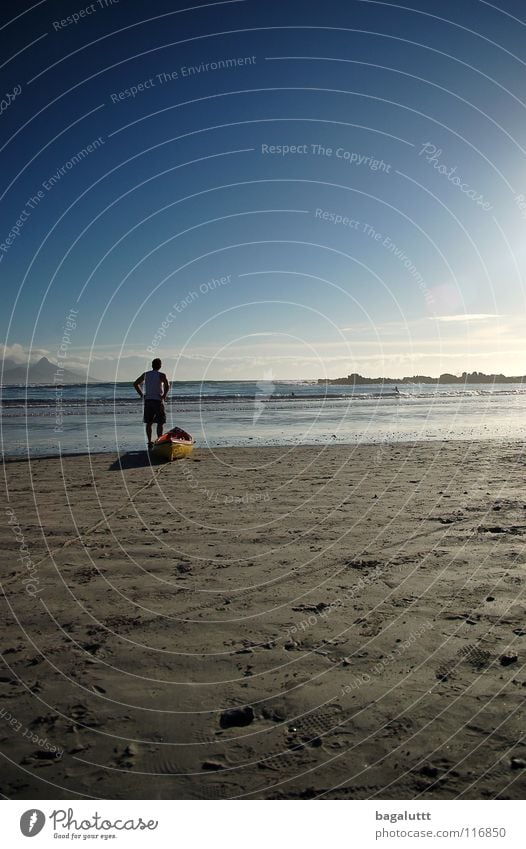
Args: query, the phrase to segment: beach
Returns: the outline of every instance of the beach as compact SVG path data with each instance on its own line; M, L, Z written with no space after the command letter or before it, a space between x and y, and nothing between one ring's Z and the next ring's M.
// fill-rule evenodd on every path
M151 466L145 451L6 460L3 469L6 495L1 534L3 667L0 678L0 745L4 756L1 793L8 798L77 799L313 799L523 799L526 770L523 712L526 689L526 625L523 602L526 526L525 457L522 442L466 440L343 445L196 448L188 460Z

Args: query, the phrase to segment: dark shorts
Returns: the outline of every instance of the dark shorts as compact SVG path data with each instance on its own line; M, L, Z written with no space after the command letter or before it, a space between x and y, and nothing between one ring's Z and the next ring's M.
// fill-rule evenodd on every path
M166 421L165 403L159 400L145 399L144 404L144 411L143 422L147 424L164 424Z

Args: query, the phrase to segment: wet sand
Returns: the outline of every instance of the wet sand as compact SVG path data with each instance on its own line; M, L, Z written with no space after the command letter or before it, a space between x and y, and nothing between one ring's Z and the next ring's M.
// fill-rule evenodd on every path
M526 635L524 588L526 524L525 456L519 443L428 443L288 448L196 449L191 459L152 467L143 451L117 457L103 454L6 462L3 467L7 497L1 527L3 668L0 674L0 749L4 757L0 790L6 798L333 798L524 798L526 770L524 723Z

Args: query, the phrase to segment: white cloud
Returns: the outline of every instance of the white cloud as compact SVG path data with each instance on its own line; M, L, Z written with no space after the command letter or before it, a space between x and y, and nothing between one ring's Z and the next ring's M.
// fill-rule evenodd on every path
M503 316L496 314L461 314L457 315L449 315L428 317L432 320L443 322L461 322L482 321L505 318Z
M0 359L12 360L18 364L25 364L29 361L33 362L40 359L43 356L49 356L49 352L47 349L39 348L33 348L29 349L25 346L18 343L15 343L11 345L0 344Z

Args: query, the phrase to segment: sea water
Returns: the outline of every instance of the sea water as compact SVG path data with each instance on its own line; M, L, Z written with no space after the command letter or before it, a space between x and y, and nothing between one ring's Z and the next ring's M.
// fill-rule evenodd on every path
M167 428L177 425L192 434L198 446L245 446L346 444L438 440L521 440L525 433L526 409L526 389L522 384L440 385L402 384L398 393L392 385L323 385L313 381L173 382L166 404ZM64 386L6 386L1 389L0 432L4 456L15 456L86 452L122 452L143 447L145 440L141 401L129 383Z

